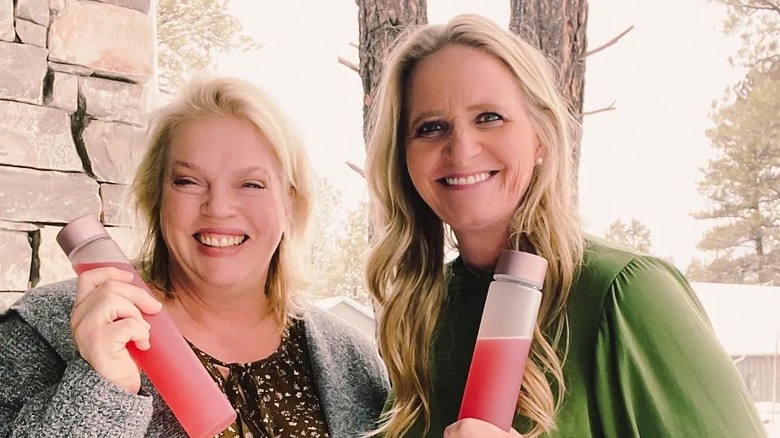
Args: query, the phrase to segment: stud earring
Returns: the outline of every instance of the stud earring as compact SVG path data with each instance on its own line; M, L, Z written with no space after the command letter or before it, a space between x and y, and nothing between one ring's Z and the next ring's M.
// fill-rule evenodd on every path
M535 162L535 163L537 166L542 165L544 161L542 157L538 157Z

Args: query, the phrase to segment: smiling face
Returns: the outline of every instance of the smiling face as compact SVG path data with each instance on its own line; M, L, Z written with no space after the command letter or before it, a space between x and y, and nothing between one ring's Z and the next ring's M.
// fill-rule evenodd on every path
M215 287L264 288L270 261L279 244L289 216L289 193L280 174L278 162L267 139L255 126L245 120L223 117L208 117L187 122L178 128L172 139L161 204L161 224L162 234L170 252L172 277L190 287L205 285Z
M459 239L469 233L478 234L493 232L507 233L512 216L530 183L536 159L544 157L544 149L540 147L526 108L525 98L514 75L500 60L482 50L458 45L450 45L419 62L411 72L406 98L407 104L405 142L406 165L414 186L422 198L443 221L451 226Z

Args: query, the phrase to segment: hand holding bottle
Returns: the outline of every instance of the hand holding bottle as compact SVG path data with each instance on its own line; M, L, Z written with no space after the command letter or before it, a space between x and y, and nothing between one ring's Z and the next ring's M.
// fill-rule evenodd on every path
M140 386L140 370L127 349L127 342L133 342L138 349L144 351L150 349L149 332L150 326L143 318L142 313L155 314L161 310L162 304L144 290L132 284L135 274L111 267L104 267L83 272L79 276L75 305L71 317L71 329L77 349L82 358L111 383L132 393L138 393Z
M236 411L179 332L173 321L163 310L137 271L108 233L98 218L90 215L76 219L64 227L57 235L57 241L69 259L79 277L76 302L71 318L71 327L79 353L100 373L119 386L136 393L140 387L140 369L144 372L191 438L210 438L225 430L237 417ZM126 276L118 271L126 271L131 276ZM128 354L136 364L127 360Z
M488 422L472 418L467 418L454 423L444 430L444 438L522 438L521 434L511 427L508 432Z

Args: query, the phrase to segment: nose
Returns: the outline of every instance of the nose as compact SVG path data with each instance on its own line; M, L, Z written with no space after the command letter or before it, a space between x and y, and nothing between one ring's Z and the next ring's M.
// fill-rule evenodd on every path
M465 164L472 158L476 156L482 151L482 147L479 142L477 133L475 132L475 128L467 124L460 124L453 126L451 136L444 149L444 157L455 164Z
M223 188L211 186L205 195L201 207L201 213L206 216L216 218L229 217L234 214L236 205L232 191L228 188Z

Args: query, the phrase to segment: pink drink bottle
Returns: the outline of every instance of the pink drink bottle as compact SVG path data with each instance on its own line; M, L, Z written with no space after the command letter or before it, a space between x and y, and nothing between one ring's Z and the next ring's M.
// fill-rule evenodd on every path
M547 268L547 259L528 253L506 250L501 253L494 274L494 281L490 284L458 419L475 418L489 422L506 431L511 429L542 296L541 291Z
M181 335L164 310L154 315L144 315L144 319L151 325L150 334L151 348L145 351L138 350L132 342L126 345L131 356L148 377L177 418L189 436L193 438L203 438L212 437L223 431L235 421L236 414L232 406ZM110 266L134 273L133 285L149 290L143 280L95 216L84 216L69 223L58 234L56 239L78 274L96 268Z

